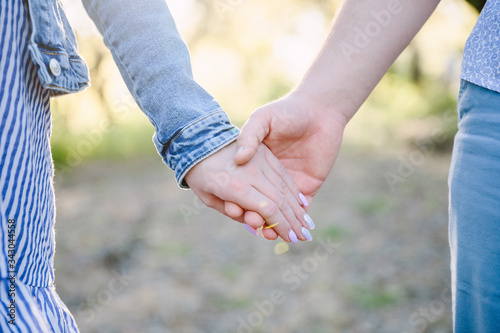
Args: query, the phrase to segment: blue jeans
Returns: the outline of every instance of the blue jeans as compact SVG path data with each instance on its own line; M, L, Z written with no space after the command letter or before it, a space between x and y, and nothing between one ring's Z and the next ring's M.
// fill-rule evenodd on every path
M462 79L458 102L459 123L454 147L449 179L450 195L449 220L449 233L451 253L454 329L455 333L468 332L500 332L500 93L478 86Z

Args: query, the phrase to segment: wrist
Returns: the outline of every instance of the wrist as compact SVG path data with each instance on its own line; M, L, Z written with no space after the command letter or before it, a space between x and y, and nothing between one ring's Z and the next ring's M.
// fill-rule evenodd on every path
M352 104L349 100L349 96L341 91L335 92L330 92L327 98L320 92L314 90L308 89L302 85L300 85L289 94L289 98L290 98L301 105L304 105L304 110L307 112L314 113L316 119L330 120L345 129L345 127L356 111L355 110Z

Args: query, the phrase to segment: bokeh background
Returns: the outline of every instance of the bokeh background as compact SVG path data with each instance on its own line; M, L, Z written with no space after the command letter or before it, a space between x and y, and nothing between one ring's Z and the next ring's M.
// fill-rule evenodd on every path
M134 103L98 33L78 1L65 0L65 9L76 32L81 52L91 68L92 86L83 93L52 99L53 123L52 147L56 169L57 225L56 284L59 294L74 315L82 332L389 332L451 332L449 254L447 239L447 172L456 125L456 103L461 55L466 39L477 18L477 11L463 0L443 0L428 23L387 74L346 130L343 149L330 178L315 198L309 212L318 227L313 231L314 241L290 246L249 235L240 225L204 207L191 192L178 189L171 171L163 164L152 143L153 128ZM242 126L253 109L286 94L298 82L322 44L341 0L166 0L190 49L195 79L217 99L237 125Z

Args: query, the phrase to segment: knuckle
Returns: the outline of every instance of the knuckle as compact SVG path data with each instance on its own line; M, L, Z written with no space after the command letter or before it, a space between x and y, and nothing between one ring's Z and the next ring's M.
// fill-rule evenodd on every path
M287 184L283 181L281 181L278 187L281 194L284 196L287 194L288 194L289 190Z
M260 172L259 168L258 168L254 165L248 165L248 166L245 171L246 174L253 179L257 178L259 176Z
M283 177L287 176L287 171L285 167L284 168L283 164L279 163L278 170L277 168L277 173L281 178L285 178Z
M237 177L231 177L231 179L229 181L229 188L233 191L240 193L245 192L245 189L246 185L242 180Z
M287 206L288 202L285 195L281 194L280 196L279 194L278 201L278 206L281 208L285 208Z
M275 215L276 214L278 210L278 206L274 203L270 202L272 203L268 203L263 207L262 208L262 213L265 218L267 218Z

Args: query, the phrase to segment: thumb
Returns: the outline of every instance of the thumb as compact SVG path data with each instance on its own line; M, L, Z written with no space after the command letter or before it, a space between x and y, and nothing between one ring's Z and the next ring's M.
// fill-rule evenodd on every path
M237 151L234 157L234 162L239 165L244 164L251 160L256 153L259 146L267 136L269 134L270 122L271 118L269 109L264 107L255 110L251 115L241 130L241 132L237 140Z

